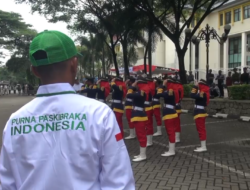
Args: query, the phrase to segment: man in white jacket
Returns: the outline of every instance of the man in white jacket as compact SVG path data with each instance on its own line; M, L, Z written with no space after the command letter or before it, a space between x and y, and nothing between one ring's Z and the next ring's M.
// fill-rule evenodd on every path
M77 52L74 43L69 37L62 33L57 31L45 31L37 35L37 36L32 42L30 48L30 57L34 74L40 78L43 85L39 87L36 98L11 115L5 127L3 135L3 143L0 160L0 177L2 190L135 190L135 184L131 165L127 150L123 140L121 132L111 109L105 104L83 96L77 95L72 86L77 72Z

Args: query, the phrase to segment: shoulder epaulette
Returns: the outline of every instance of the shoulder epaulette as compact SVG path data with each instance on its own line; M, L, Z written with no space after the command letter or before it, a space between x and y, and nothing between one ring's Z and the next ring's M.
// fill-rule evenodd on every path
M175 92L171 89L168 90L168 95L171 96L173 96L173 92Z
M197 89L196 88L192 88L191 93L197 93Z
M127 94L129 94L133 93L133 89L128 89Z
M163 93L163 89L162 88L158 88L157 90L157 94L162 93Z
M200 97L203 98L204 96L204 92L200 92Z

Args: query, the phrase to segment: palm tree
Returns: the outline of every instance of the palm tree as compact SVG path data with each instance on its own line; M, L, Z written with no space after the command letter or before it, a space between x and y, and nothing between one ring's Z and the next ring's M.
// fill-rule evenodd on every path
M146 68L147 62L147 57L148 55L148 60L149 68L153 67L152 66L152 54L155 50L156 46L158 42L158 40L162 40L163 36L161 30L155 25L151 22L149 20L149 26L145 32L148 34L147 38L147 42L145 47L144 58L144 73L147 74L147 66ZM150 77L152 75L151 70L152 69L149 69L149 73Z
M84 72L85 74L87 70L90 76L94 77L95 73L94 74L95 68L95 63L99 61L100 55L99 57L100 48L98 39L92 34L90 34L89 37L81 37L77 39L80 41L81 47L83 47L82 51L81 53L83 54L82 65L84 68Z

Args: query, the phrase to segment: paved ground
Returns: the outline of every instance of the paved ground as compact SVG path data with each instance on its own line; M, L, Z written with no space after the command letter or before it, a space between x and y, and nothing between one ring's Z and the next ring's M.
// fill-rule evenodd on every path
M132 164L136 181L136 186L138 190L159 190L163 189L180 190L204 190L208 189L223 190L241 190L250 189L250 124L239 122L236 120L224 120L211 118L207 118L208 152L204 153L194 153L193 149L200 144L192 116L188 114L183 114L181 119L182 125L182 131L181 138L182 142L177 145L177 154L173 157L161 157L160 154L167 150L168 140L165 131L162 137L154 138L154 146L147 149L147 153L148 157L147 161ZM7 120L11 113L21 107L22 105L31 100L31 97L21 97L13 96L11 97L0 97L0 129L1 133ZM139 146L137 140L125 140L131 158L139 153ZM127 126L125 126L125 132L128 132Z

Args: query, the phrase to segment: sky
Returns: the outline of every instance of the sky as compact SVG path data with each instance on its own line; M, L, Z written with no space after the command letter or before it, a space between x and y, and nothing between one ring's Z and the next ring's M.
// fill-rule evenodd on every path
M14 0L0 0L0 10L8 12L14 12L19 13L22 17L24 22L25 22L32 25L34 29L38 31L39 32L41 32L45 30L57 30L62 32L70 36L70 32L67 30L67 26L66 23L61 22L57 23L50 23L46 20L44 16L37 13L32 14L30 5L24 4L16 4ZM7 61L9 57L9 53L5 51L4 50L5 55L7 55L5 59L1 59L0 57L0 61L6 62Z

